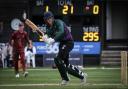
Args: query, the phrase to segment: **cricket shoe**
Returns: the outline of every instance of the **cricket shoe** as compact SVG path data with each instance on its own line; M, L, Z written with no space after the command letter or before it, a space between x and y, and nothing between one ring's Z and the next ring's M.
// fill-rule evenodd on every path
M66 85L70 82L69 81L65 80L62 80L61 85Z
M23 75L25 78L28 76L28 72L24 72Z
M87 75L88 77L87 73L85 73L83 74L84 78L82 79L81 80L81 84L86 84L87 80Z
M20 76L18 72L15 76L17 78L21 77Z

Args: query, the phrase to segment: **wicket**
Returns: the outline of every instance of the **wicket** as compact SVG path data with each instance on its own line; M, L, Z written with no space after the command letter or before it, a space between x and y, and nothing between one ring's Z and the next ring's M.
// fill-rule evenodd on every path
M125 85L127 85L127 60L128 56L127 55L127 51L121 51L121 83Z

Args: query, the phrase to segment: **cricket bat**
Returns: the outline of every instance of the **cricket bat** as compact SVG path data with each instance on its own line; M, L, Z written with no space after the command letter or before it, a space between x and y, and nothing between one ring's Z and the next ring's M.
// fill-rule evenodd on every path
M35 31L38 35L43 36L44 36L44 34L32 21L28 19L26 19L25 22L25 24L31 28L34 33Z

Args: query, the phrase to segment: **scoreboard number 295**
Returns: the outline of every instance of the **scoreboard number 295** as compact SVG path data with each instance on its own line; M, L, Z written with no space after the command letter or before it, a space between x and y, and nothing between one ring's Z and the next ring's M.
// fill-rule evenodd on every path
M99 33L97 32L84 32L83 39L83 41L92 41L90 42L94 41L97 42L95 41L99 41Z
M87 27L83 27L83 41L90 42L96 42L100 41L100 33L99 35L100 30L98 26L91 26Z

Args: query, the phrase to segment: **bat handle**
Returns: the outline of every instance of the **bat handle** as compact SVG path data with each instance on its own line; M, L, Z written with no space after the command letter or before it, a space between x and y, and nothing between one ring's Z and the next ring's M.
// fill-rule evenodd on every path
M44 33L38 29L36 30L39 35L44 36Z

